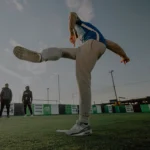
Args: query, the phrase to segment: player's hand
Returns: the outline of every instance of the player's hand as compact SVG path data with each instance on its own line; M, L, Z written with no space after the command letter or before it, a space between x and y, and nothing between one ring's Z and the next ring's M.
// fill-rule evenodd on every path
M76 36L74 35L72 36L70 36L70 41L74 46L75 48Z
M124 63L125 64L129 62L131 60L126 56L122 58L121 63Z

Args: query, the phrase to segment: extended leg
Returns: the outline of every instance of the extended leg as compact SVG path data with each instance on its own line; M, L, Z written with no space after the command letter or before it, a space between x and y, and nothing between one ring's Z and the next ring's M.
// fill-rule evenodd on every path
M54 60L52 61L59 60L61 58L66 58L75 60L76 58L76 53L78 49L79 48L46 48L48 49L44 49L41 54L42 56L42 61L49 61L47 60L51 61Z
M76 52L78 48L56 48L54 47L45 49L40 53L24 48L25 47L16 46L13 51L14 55L18 58L22 60L23 60L36 63L40 63L44 61L55 61L61 59L59 58L64 58L75 59L76 57Z

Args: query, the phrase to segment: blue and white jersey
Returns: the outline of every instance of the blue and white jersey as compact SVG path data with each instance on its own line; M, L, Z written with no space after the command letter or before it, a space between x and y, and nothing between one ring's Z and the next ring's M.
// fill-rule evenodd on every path
M96 40L105 44L106 46L106 42L104 36L102 34L96 27L91 24L87 22L84 22L80 20L79 20L76 22L75 29L77 32L77 34L79 38L83 43L90 39Z

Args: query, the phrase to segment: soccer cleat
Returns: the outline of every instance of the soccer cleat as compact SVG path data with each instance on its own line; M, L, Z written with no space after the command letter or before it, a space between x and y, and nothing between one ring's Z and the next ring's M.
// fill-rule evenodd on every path
M42 61L42 57L41 54L31 50L25 48L20 46L16 46L13 51L14 55L19 59L27 61L36 63L40 63Z
M89 124L85 124L79 121L77 121L75 125L69 130L57 130L57 132L63 132L68 135L71 136L87 136L92 134L92 130Z

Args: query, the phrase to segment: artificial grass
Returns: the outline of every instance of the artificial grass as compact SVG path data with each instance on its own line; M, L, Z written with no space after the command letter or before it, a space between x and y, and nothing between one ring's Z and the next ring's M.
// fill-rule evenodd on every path
M71 137L66 135L62 133L56 133L56 129L69 129L75 122L78 116L74 115L43 116L35 117L37 116L31 117L21 117L1 118L0 121L0 150L127 150L150 150L150 113L134 113L130 114L124 113L126 114L107 114L91 115L91 121L93 130L93 134L91 136L83 137Z

